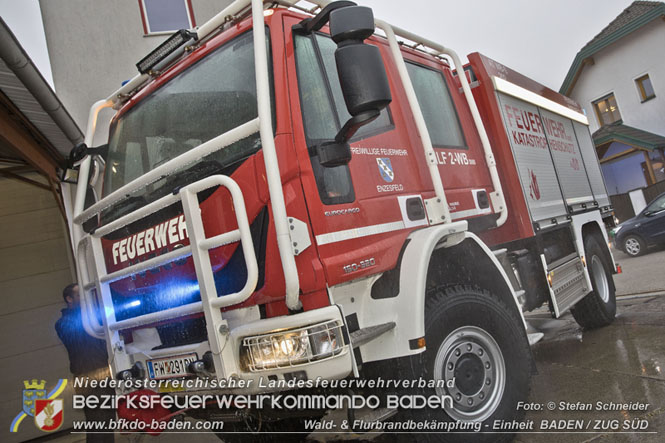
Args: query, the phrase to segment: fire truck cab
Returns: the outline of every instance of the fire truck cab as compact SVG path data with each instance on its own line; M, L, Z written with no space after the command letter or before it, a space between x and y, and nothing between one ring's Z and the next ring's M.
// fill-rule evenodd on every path
M517 402L527 400L533 364L529 346L543 335L527 332L523 312L549 303L556 317L584 301L575 318L590 328L604 325L614 318L613 264L599 206L561 205L563 212L536 219L521 174L507 124L541 126L539 112L503 115L496 93L515 101L531 98L499 91L479 63L465 70L455 52L374 18L371 10L348 2L313 1L315 9L305 9L301 2L237 0L198 30L181 30L137 64L140 74L91 109L86 144L91 144L99 111L107 106L115 109L107 145L96 149L80 146L72 154L78 162L78 187L65 187L80 285L86 332L106 340L113 374L122 380L209 379L247 381L242 391L221 386L215 392L266 392L260 380L285 381L358 377L377 372L389 378L455 380L452 386L432 391L453 398L445 412L447 419L480 422L518 417ZM556 173L550 182L540 184L539 193L560 183ZM550 152L547 138L538 149Z

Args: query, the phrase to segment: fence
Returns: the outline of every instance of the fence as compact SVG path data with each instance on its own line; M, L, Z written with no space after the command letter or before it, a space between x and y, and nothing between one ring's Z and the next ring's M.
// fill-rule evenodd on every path
M614 210L615 217L621 222L628 220L636 215L634 211L631 199L628 192L624 194L619 194L610 196L610 200ZM648 204L652 201L659 195L665 192L665 181L661 181L651 185L650 185L642 189L646 203Z

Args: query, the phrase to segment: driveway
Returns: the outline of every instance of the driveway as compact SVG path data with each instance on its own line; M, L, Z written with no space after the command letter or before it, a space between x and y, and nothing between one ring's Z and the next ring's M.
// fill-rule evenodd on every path
M526 420L533 420L535 432L542 432L542 421L546 420L549 427L555 419L558 431L547 429L546 433L525 433L517 435L516 442L662 442L665 433L665 324L665 295L618 298L617 317L612 325L593 331L582 331L569 313L554 321L547 313L528 314L529 322L545 334L544 339L533 347L538 373L533 379L530 401L543 406L543 411L527 412ZM620 426L633 423L644 428L636 431L611 430L617 422ZM601 406L612 403L630 405L611 411L597 410L599 401ZM591 410L562 410L561 403L568 405L591 405ZM642 404L645 410L630 410L631 406ZM583 429L577 429L577 420L581 421ZM664 269L660 260L661 277ZM595 430L596 425L605 430Z
M617 291L617 295L625 295L665 291L665 246L656 247L650 248L646 254L638 257L630 257L622 251L612 247L612 251L616 262L620 264L623 270L623 274L615 275L614 279Z

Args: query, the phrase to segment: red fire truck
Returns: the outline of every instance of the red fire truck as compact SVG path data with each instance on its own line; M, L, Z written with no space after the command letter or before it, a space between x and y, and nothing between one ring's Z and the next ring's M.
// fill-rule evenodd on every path
M522 313L547 305L555 318L570 310L580 325L590 329L611 323L616 313L612 274L618 272L608 247L604 222L611 210L585 116L577 104L481 54L471 54L465 67L454 51L374 18L371 9L350 2L237 0L197 30L179 30L137 64L139 75L92 108L85 142L91 146L100 110L110 107L117 111L110 124L108 144L97 148L77 147L78 187L64 186L81 289L84 326L89 334L106 340L113 374L121 380L220 380L213 392L257 393L290 388L289 382L361 378L373 374L400 379L443 380L430 393L452 398L441 419L477 423L521 417L518 402L528 400L530 377L535 368L529 347L543 335L528 330ZM217 412L227 420L277 427L285 412L247 409ZM371 417L386 419L397 411L383 408ZM297 419L304 411L290 411Z

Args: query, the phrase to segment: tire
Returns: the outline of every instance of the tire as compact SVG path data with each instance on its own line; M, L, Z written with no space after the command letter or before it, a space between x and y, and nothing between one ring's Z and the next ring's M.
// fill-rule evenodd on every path
M612 277L609 258L594 236L588 236L584 240L585 255L593 290L575 305L571 310L573 316L578 324L585 329L594 329L611 324L616 316L616 301L615 286Z
M445 412L440 409L426 409L410 411L412 418L420 420L472 421L489 424L490 430L494 420L522 420L525 410L518 410L518 401L526 402L529 396L532 364L532 357L523 324L514 309L510 309L497 297L486 290L468 286L446 286L430 289L425 308L425 339L428 350L409 359L409 368L400 375L428 379L451 379L451 374L455 376L455 388L439 387L422 394L429 395L450 395L453 399L453 408L447 407ZM448 434L442 433L418 434L417 441L492 442L506 442L512 440L513 434L479 434L471 431L467 434ZM469 400L477 403L468 407ZM487 431L483 424L481 431Z
M628 255L632 257L636 257L641 255L645 253L647 246L645 242L638 236L633 234L629 234L626 238L623 243L623 249Z

